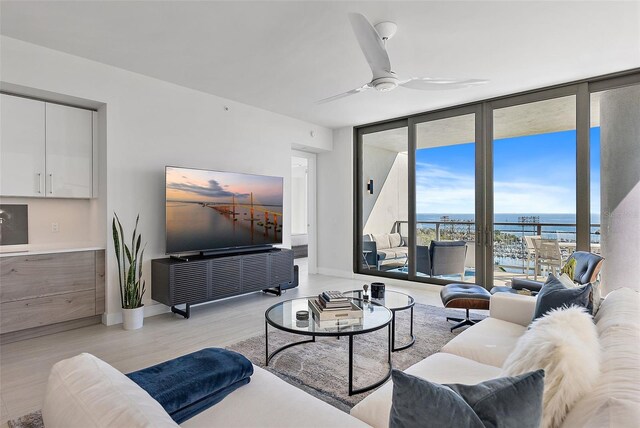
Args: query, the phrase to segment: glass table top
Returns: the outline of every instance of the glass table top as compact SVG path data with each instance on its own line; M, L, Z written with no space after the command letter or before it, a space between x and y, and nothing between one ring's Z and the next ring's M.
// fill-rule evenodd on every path
M385 290L384 298L378 299L371 298L371 291L369 288L368 293L371 300L392 310L396 310L409 308L414 305L414 298L406 294L397 291ZM352 297L361 299L363 295L363 290L351 290L353 291L344 292L343 294L348 297Z
M362 318L323 321L319 321L313 318L313 313L308 306L308 300L316 297L309 297L283 301L269 308L265 313L265 318L268 323L277 328L295 333L307 335L332 336L360 334L376 330L389 324L392 318L392 312L385 307L355 298L351 299L353 303L362 308ZM309 311L309 320L296 320L296 312L301 310Z

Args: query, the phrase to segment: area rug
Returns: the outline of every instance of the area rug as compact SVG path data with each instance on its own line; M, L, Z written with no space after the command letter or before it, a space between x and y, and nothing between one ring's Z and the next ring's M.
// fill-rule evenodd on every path
M9 420L8 423L9 428L44 428L44 424L42 418L41 411L37 411L13 420Z
M255 364L273 373L285 381L346 412L373 391L363 393L352 396L348 395L348 338L317 337L315 342L292 347L274 356L269 365L265 368L265 339L263 334L244 340L227 348L243 354ZM452 333L450 329L453 324L446 321L446 316L462 315L453 310L415 303L414 312L414 334L416 338L415 344L410 348L392 353L392 363L394 368L403 370L432 354L436 353L457 334L465 329L459 329ZM384 377L388 370L386 362L387 350L387 328L375 332L354 336L354 387L358 388L371 384ZM306 339L305 337L283 332L269 327L269 352L289 343ZM400 345L409 341L409 310L396 313L396 343ZM477 319L485 318L476 314Z

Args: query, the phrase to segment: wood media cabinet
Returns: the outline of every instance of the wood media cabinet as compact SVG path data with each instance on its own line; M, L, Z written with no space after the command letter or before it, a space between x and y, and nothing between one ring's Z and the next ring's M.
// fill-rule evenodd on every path
M190 318L190 305L202 303L258 291L263 291L280 295L281 291L298 286L294 273L293 250L275 248L251 253L227 254L197 257L187 260L165 258L152 260L152 299L171 307L172 312L179 314L186 318ZM179 309L175 306L186 304L185 310Z

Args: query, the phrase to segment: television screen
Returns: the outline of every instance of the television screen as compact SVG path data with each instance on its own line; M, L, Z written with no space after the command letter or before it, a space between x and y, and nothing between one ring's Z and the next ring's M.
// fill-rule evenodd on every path
M166 166L166 253L171 254L282 243L283 207L283 178L248 174L214 171Z

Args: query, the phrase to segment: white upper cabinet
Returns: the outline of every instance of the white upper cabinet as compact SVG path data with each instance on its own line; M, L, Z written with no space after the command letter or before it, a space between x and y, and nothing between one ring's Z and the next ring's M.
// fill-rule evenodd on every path
M0 195L7 196L45 197L45 102L0 94Z
M55 104L46 103L46 167L47 173L46 180L47 196L56 197L81 198L90 198L92 194L92 166L93 160L92 125L92 111Z
M7 196L77 198L91 198L93 190L93 111L2 94L1 102L0 179L0 195Z

